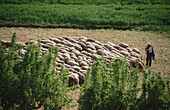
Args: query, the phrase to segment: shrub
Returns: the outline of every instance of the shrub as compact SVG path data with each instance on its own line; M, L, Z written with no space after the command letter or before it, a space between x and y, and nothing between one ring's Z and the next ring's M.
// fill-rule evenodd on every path
M117 59L112 63L107 64L106 62L102 60L102 61L97 60L88 71L86 77L86 85L81 88L79 100L78 101L79 105L79 109L84 110L113 110L117 109L121 110L128 109L145 109L149 107L151 109L168 109L169 100L169 96L166 83L165 82L160 76L160 74L152 74L152 77L148 76L149 77L146 77L147 73L144 72L143 84L141 88L139 85L139 81L140 81L138 73L139 73L138 67L137 67L133 69L129 69L129 68L125 61L121 59ZM140 95L140 92L142 92L142 95ZM152 104L158 104L156 105L151 106L153 105Z
M62 68L60 73L57 73L55 69L56 68L55 59L58 53L58 48L49 48L49 52L47 53L40 53L40 46L41 48L40 41L38 45L39 46L29 44L27 48L27 53L26 51L25 56L21 57L21 50L20 46L16 45L15 41L16 37L16 35L14 32L12 39L12 47L7 48L0 43L0 97L0 101L1 105L4 110L12 109L27 109L25 110L39 108L42 106L46 109L57 109L57 110L62 108L62 106L68 105L72 101L72 97L69 95L67 95L67 93L70 89L71 88L67 88L68 84L68 71L63 68Z
M154 110L162 109L167 110L169 109L170 101L170 93L168 93L168 88L169 82L164 80L163 79L160 72L155 74L151 74L151 72L149 69L148 73L144 72L143 75L144 79L143 77L142 92L143 90L141 97L139 99L139 108L143 110L147 109Z

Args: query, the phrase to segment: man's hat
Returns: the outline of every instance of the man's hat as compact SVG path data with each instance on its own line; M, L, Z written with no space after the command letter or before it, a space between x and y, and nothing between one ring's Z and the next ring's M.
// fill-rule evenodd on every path
M146 43L149 45L150 45L150 42Z

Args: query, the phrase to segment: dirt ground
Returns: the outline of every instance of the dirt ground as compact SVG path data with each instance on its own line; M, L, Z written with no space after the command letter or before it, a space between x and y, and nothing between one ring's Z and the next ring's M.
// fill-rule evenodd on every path
M121 42L127 43L132 48L137 48L141 51L143 59L143 62L146 63L145 58L146 60L145 46L146 48L147 42L151 42L152 47L153 46L155 54L156 54L155 59L157 60L153 61L152 67L146 69L146 70L151 69L152 72L161 72L163 76L168 78L169 80L170 78L170 36L169 38L161 34L154 33L152 32L148 32L128 31L124 31L108 29L109 30L100 29L102 30L90 30L70 29L62 29L36 28L23 28L19 27L17 28L10 28L2 27L4 28L0 28L0 40L3 40L10 41L14 32L16 32L17 36L17 41L21 42L25 42L29 40L36 40L45 38L49 38L62 37L66 36L68 37L79 36L83 36L97 40L103 43L110 42L111 42L117 45ZM76 99L78 99L79 90L75 90L77 91L73 93L70 94L72 94L74 98L74 102L72 103L76 103ZM71 109L73 110L77 109L78 105L76 107ZM65 108L62 109L65 110Z

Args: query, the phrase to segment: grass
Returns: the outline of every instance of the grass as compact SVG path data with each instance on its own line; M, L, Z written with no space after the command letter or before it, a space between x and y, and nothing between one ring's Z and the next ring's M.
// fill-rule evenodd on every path
M122 4L122 5L126 4L130 5L133 4L170 4L169 0L14 0L16 1L12 0L0 0L0 3L4 3L17 4L29 4L38 3L53 4L82 4L80 5L89 4L101 5L106 4Z
M91 29L109 29L114 28L112 29L127 30L133 30L152 31L169 34L170 32L170 19L169 21L170 15L170 10L169 5L133 5L123 5L123 6L119 4L118 5L114 4L100 5L73 5L67 4L69 5L59 4L24 4L20 5L16 4L0 4L0 26L3 27L5 26L10 27L39 27L68 28Z

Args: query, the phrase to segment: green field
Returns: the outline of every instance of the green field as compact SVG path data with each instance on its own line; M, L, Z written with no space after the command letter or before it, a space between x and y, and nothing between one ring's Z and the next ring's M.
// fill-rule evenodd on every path
M98 1L88 0L85 1L81 0L54 0L53 3L48 0L21 0L23 1L15 0L17 1L9 0L0 0L0 26L3 27L5 26L10 27L20 27L18 26L25 27L56 27L69 28L92 29L99 29L104 28L102 29L114 28L112 29L130 30L132 29L146 31L154 31L159 32L170 33L170 8L169 1L163 0L155 0L154 2L150 0L146 1L139 0L135 1L132 0L128 1L122 0L122 2L117 0L118 1L108 0L96 0Z
M120 4L124 5L125 4L129 5L134 4L166 4L164 5L170 4L170 1L168 0L0 0L0 3L4 3L17 4L23 4L38 3L54 4L82 4L80 5L89 4L87 5L92 4L98 5L109 4Z

